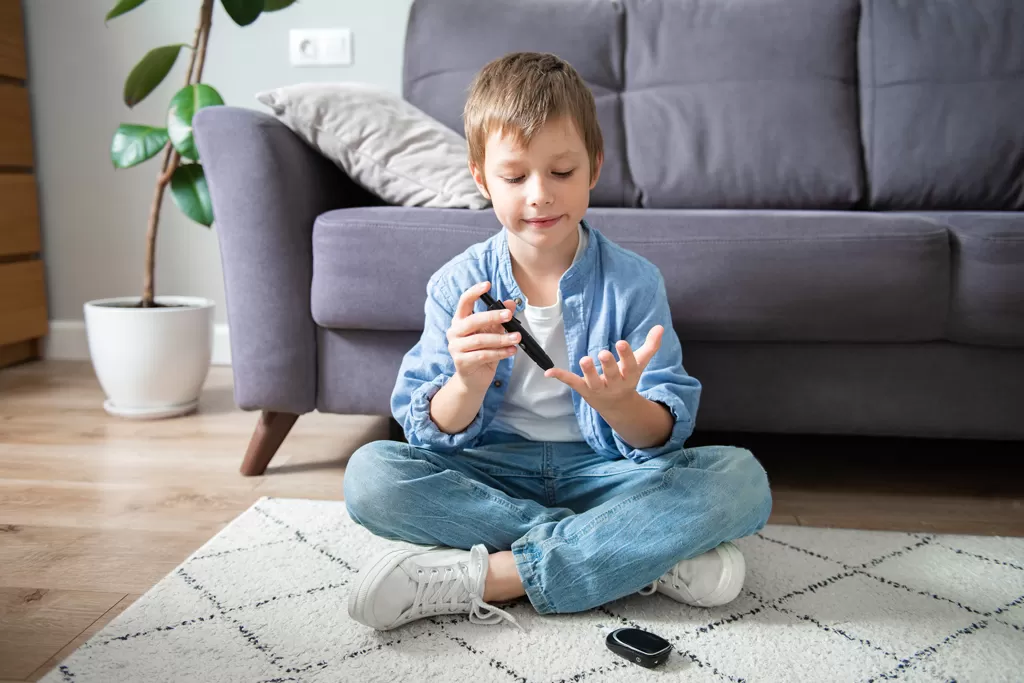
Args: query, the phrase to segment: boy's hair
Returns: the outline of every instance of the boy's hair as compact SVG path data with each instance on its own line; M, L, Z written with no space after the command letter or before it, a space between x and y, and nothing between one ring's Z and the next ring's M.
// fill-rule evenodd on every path
M515 52L489 62L478 74L471 85L464 111L464 124L470 159L478 168L483 169L486 141L493 131L512 136L517 143L526 147L545 122L565 115L574 122L588 152L592 181L597 168L597 159L603 150L603 139L597 116L593 94L575 69L566 61L553 54L530 52Z

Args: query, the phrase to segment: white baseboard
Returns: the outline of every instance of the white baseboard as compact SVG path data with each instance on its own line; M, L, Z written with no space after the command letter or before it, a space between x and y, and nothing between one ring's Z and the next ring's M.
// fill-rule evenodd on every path
M51 320L49 323L50 331L44 342L44 358L59 360L89 360L88 344L84 320ZM231 357L228 326L224 324L215 324L211 364L216 365L231 365Z

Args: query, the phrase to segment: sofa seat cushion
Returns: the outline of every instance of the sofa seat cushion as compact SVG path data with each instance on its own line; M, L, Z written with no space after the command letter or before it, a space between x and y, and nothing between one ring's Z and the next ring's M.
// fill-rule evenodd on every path
M943 339L949 298L949 241L947 227L932 218L902 215L775 211L591 209L586 216L591 225L615 242L651 260L664 274L675 326L684 340L905 342ZM339 329L416 330L422 328L426 282L439 267L473 243L487 239L501 228L492 212L398 207L372 207L331 211L317 218L313 235L312 315L319 326Z
M982 212L922 214L946 224L951 237L952 285L947 337L953 341L980 345L1024 347L1024 213Z

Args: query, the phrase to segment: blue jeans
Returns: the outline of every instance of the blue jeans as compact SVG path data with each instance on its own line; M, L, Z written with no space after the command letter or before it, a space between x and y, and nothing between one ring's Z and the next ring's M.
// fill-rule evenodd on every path
M766 524L772 503L766 472L748 450L724 446L688 448L638 464L626 458L611 461L593 452L586 443L537 442L494 431L478 447L447 455L393 441L377 441L360 447L348 463L344 479L344 495L350 517L377 536L417 544L467 549L481 543L491 552L511 550L528 598L539 614L582 612L633 593L659 578L680 560L691 558L728 541L755 533Z

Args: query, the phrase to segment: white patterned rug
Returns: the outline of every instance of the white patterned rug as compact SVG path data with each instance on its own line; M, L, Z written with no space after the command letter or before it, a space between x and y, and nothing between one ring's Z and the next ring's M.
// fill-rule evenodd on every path
M346 609L348 586L360 565L390 543L376 538L349 520L342 502L262 498L54 670L43 680L108 683L144 681L249 681L253 682L398 681L606 682L631 681L850 681L895 680L906 682L1020 681L1024 676L1024 539L850 531L774 526L738 542L749 564L746 590L732 605L710 610L683 606L661 595L628 597L587 613L540 617L524 598L508 607L527 633L508 625L476 627L460 616L416 622L393 632L378 633L349 620ZM604 647L605 632L622 625L639 626L667 638L675 648L664 668L650 672L620 658Z

